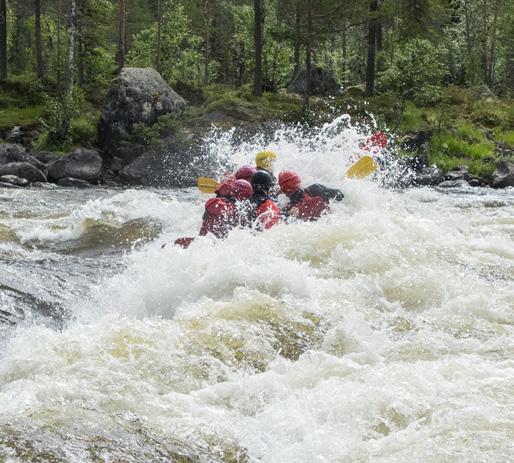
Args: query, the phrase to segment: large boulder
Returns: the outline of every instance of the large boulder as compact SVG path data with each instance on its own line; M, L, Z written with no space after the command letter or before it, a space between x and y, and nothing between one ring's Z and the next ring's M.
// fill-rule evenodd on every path
M18 144L5 143L7 144L0 144L0 165L4 164L13 163L29 163L33 165L39 169L44 169L44 164L34 157L27 153L24 147Z
M185 100L172 89L155 69L149 68L124 68L117 79L111 85L98 127L98 141L101 148L108 153L113 154L120 139L130 133L134 124L139 123L150 125L156 122L159 116L170 113L181 114L186 104Z
M0 182L4 183L8 183L14 185L23 187L29 185L30 182L27 179L18 177L14 175L4 175L0 176Z
M315 67L311 69L310 76L309 95L316 95L323 96L340 94L342 88L335 78L333 72L319 67ZM294 93L303 94L304 92L307 73L305 69L300 69L293 78L293 79L286 89L290 93Z
M48 167L48 176L50 180L56 182L64 178L71 177L93 183L97 183L100 179L102 170L102 159L98 152L94 150L79 148L65 156L50 163Z
M27 162L11 162L11 163L0 165L0 176L6 175L20 177L27 180L32 183L33 182L46 182L47 179L44 173L32 164Z
M447 180L443 182L439 183L438 187L441 188L462 188L469 187L470 185L466 180L462 179L458 179L456 180Z
M91 188L92 186L91 184L84 180L68 177L64 177L66 178L61 178L57 183L58 186L66 187L79 188Z
M174 148L153 147L126 166L119 173L119 178L124 182L129 184L149 186L174 187L179 187L194 186L198 172L194 172L185 156L181 156L172 149Z
M492 177L491 187L496 188L514 187L514 162L502 161L497 165Z
M415 184L423 186L431 186L440 184L444 179L444 173L440 168L434 167L428 167L422 168L420 172L416 174L415 181L414 179Z

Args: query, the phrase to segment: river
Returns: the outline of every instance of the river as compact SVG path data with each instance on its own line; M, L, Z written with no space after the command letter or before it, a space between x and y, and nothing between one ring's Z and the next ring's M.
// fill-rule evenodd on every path
M410 188L405 190L383 189L377 180L346 180L344 174L349 158L341 155L357 145L355 130L328 128L306 139L284 128L268 146L279 153L278 168L295 168L309 183L315 180L343 189L346 199L317 223L281 225L260 235L237 229L224 241L200 237L186 250L165 243L198 233L204 198L196 189L174 190L140 189L0 189L0 462L359 462L507 462L514 453L514 190L477 189L447 190ZM251 139L235 148L224 133L212 145L217 155L236 164L251 160L260 140Z

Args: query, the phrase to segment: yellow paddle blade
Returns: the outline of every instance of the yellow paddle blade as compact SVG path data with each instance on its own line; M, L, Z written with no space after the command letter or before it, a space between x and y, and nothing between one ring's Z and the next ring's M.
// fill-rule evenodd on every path
M352 178L361 179L366 177L371 174L376 170L378 166L374 159L370 156L364 156L358 160L354 165L349 168L346 174L347 178Z
M200 191L204 193L214 193L219 186L219 182L214 179L206 177L199 177L197 181L197 185Z

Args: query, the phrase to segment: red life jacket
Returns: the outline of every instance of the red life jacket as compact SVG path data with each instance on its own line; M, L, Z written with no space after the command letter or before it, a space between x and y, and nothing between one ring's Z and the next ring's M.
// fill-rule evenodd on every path
M316 221L325 213L329 211L329 201L320 196L312 196L302 190L299 190L290 197L290 204L283 210L286 216L291 215L305 221ZM293 209L295 213L293 215Z
M204 213L202 226L199 234L202 236L211 233L218 238L225 238L236 223L236 209L233 203L226 199L221 197L219 198L212 198L207 201L205 205L205 213Z
M251 223L257 222L257 228L262 230L271 228L279 222L280 216L280 210L276 204L269 196L262 194L254 194L250 200L253 206L250 219Z
M304 192L303 200L299 202L297 206L298 210L298 216L301 220L310 221L314 221L319 219L329 209L328 204L322 197L318 196L311 196Z

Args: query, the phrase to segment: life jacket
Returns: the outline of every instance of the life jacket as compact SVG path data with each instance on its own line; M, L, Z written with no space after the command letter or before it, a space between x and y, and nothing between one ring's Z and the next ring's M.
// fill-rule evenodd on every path
M217 238L226 238L229 232L236 224L236 209L233 203L227 199L219 197L220 198L210 198L205 204L205 209L202 226L198 235L204 236L208 233L212 233Z
M300 189L291 195L289 204L284 208L283 213L286 217L293 216L301 220L308 221L316 221L325 213L329 211L329 201L320 196L312 196L304 190Z
M252 206L250 209L249 218L250 223L253 224L256 229L261 230L268 229L277 224L280 218L280 211L274 200L269 196L261 192L257 192L249 199Z

